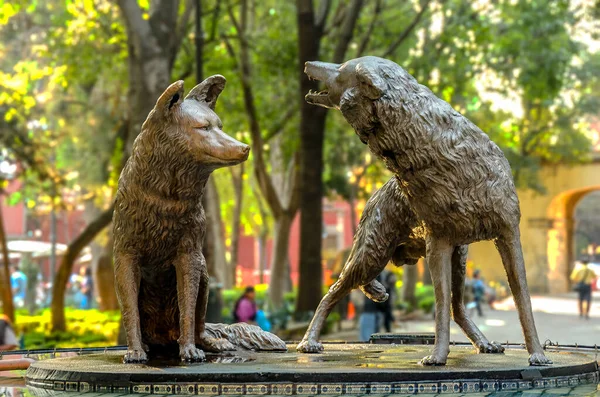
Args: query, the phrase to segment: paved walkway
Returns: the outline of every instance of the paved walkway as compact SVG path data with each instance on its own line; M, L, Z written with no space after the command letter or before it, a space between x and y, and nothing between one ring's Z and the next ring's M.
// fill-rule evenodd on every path
M594 300L591 311L591 318L588 320L580 318L577 311L577 299L575 293L558 296L535 296L531 298L539 336L542 343L546 340L563 344L600 345L600 293L596 292L594 296ZM514 303L511 298L496 304L497 310L492 310L484 306L484 317L474 317L475 322L489 339L499 341L522 342L523 338L517 313L514 307ZM434 321L430 320L398 322L394 332L434 332ZM325 336L324 339L335 340L358 340L358 330L346 330ZM452 323L451 332L451 339L457 341L468 341L456 324Z

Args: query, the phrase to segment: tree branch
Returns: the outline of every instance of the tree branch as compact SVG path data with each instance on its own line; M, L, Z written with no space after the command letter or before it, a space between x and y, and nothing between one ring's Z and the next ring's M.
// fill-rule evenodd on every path
M352 38L355 25L363 5L363 0L353 0L348 11L346 12L346 16L342 25L339 39L334 52L333 61L335 63L343 63L346 52Z
M283 131L287 123L291 120L293 116L298 110L298 106L291 106L288 110L278 121L271 129L271 130L267 132L264 138L264 143L269 142L273 138Z
M142 16L142 12L136 0L117 0L122 15L124 19L128 35L138 54L142 54L142 38L152 36L152 32L148 21L144 20Z
M74 241L69 244L59 266L55 279L53 287L51 308L52 314L52 331L65 331L66 327L64 312L64 302L66 286L73 267L74 261L83 249L106 227L111 223L115 205L114 201L111 206L90 223Z
M283 211L281 201L273 185L273 183L267 171L264 159L264 144L258 119L258 113L255 105L255 101L251 84L251 70L248 41L245 38L246 31L239 29L240 25L237 21L230 6L228 6L228 12L233 24L236 28L240 42L240 54L238 64L238 68L243 91L244 105L248 118L251 137L254 162L254 170L259 186L263 195L275 217L279 217ZM233 54L233 49L230 44L226 44L230 53ZM242 9L247 11L247 7L242 4Z
M211 30L210 40L214 40L216 36L217 28L217 22L219 15L221 2L217 1L216 5L213 11L212 19Z
M383 8L383 0L376 0L373 17L362 39L357 51L356 57L361 57L367 48L375 26L378 20L380 15Z
M418 24L423 16L428 7L431 0L425 0L421 4L421 10L417 14L411 23L404 30L399 36L381 56L385 58L392 54L408 37Z
M300 174L300 153L301 152L297 151L292 158L288 167L288 173L289 171L288 180L289 180L288 189L289 189L286 195L287 203L287 211L292 214L296 213L300 206L301 196L300 183L299 183L301 175Z
M195 7L196 0L187 0L184 7L184 10L177 23L175 36L171 57L174 60L183 40L188 29L188 24Z
M322 35L328 35L332 31L343 23L346 13L345 2L339 2L337 6L333 15L331 24L326 29L326 25L317 27L321 29L320 31Z
M315 26L322 32L323 32L326 21L331 8L331 0L322 0L317 14L316 17Z

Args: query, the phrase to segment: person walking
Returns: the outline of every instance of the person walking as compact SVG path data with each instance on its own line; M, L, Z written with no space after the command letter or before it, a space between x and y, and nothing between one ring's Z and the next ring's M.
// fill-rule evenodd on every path
M395 287L397 279L395 274L388 270L384 277L384 285L388 294L388 298L386 301L379 304L382 312L384 329L387 333L391 333L395 319L393 313L394 308L394 304L396 300L396 289Z
M587 260L583 260L580 267L575 267L570 278L575 283L575 289L578 293L579 303L579 311L580 317L588 319L590 318L590 312L592 297L592 284L596 277L596 275L594 271L588 267L589 261ZM586 304L584 311L584 303Z
M91 272L91 268L87 266L83 266L80 270L80 289L82 300L81 298L80 309L91 309L93 306L94 297L93 292L93 281Z
M472 282L474 299L476 306L477 311L479 318L484 316L482 309L482 303L485 297L485 285L483 281L480 276L480 272L478 269L473 272L473 284Z
M252 323L256 322L257 307L255 301L255 290L253 286L249 286L245 288L244 293L238 300L234 306L233 315L233 319L235 323L241 322Z
M27 276L22 272L18 266L14 265L12 268L10 279L11 286L15 307L20 308L24 307L26 294L27 284Z
M0 351L14 350L19 346L19 342L16 336L9 318L5 314L0 314Z
M381 323L383 318L381 303L375 302L363 295L363 300L364 302L361 314L359 320L359 336L361 341L365 342L370 340L371 335L379 332ZM381 275L378 275L376 279L377 281L381 282Z

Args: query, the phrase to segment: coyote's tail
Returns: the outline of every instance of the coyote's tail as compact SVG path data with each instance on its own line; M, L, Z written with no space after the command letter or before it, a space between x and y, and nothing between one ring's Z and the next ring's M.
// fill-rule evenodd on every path
M260 327L243 323L228 324L212 323L206 323L205 330L209 336L217 338L223 338L227 340L237 347L248 350L261 351L288 351L285 342L275 335L269 332L263 331Z

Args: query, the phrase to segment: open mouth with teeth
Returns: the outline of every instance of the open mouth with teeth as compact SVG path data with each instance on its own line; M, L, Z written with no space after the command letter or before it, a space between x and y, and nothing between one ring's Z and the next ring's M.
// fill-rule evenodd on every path
M329 96L329 92L327 90L319 91L310 90L305 96L305 100L310 104L331 108L336 106L331 100Z
M307 103L328 108L332 108L338 106L332 100L328 89L329 83L334 81L338 74L339 65L331 63L313 61L315 62L306 62L304 71L310 80L315 81L320 81L325 83L326 89L321 91L317 91L311 90L306 94L305 99Z
M328 102L329 100L329 94L328 90L318 91L311 90L306 94L305 99L308 103L318 105L326 101Z

